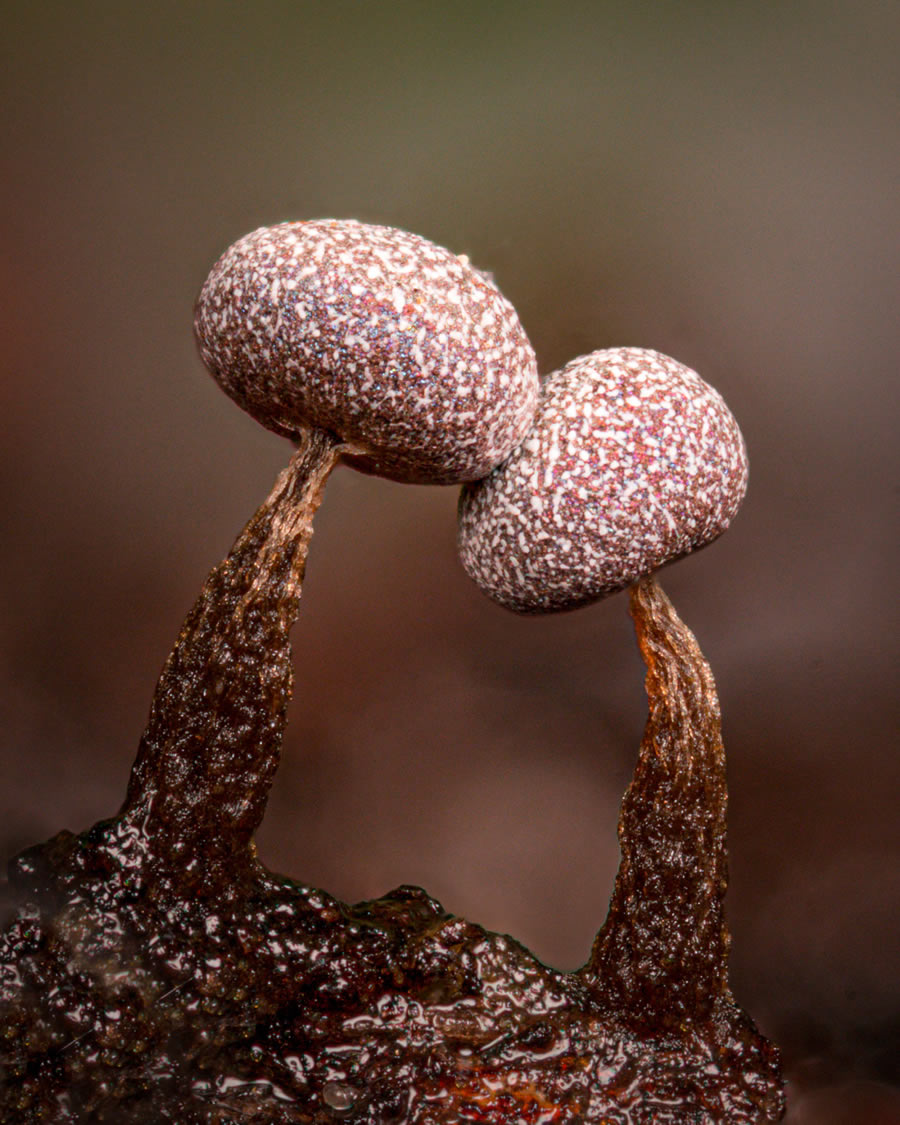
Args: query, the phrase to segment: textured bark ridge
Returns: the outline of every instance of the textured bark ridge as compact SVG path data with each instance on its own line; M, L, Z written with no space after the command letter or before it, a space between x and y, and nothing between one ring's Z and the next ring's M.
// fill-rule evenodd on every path
M583 970L565 974L546 967L516 941L455 917L419 888L401 887L379 900L348 906L311 887L274 875L258 864L252 844L277 763L291 681L288 631L296 614L312 514L340 448L321 434L310 438L200 594L161 677L123 810L78 836L66 831L12 859L0 899L0 1116L5 1125L76 1123L228 1125L493 1123L497 1125L737 1125L780 1120L784 1105L777 1053L735 1005L726 983L724 764L713 681L695 643L657 587L643 582L633 594L633 612L647 669L650 720L619 827L623 858L609 917Z

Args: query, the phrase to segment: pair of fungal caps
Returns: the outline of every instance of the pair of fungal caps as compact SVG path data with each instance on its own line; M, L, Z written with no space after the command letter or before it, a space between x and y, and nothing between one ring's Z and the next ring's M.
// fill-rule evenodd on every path
M409 232L351 221L317 220L260 228L233 244L213 267L196 303L195 329L203 360L223 389L264 426L292 439L313 427L341 441L344 460L358 468L407 483L464 484L459 507L459 548L464 568L489 596L515 611L539 612L574 608L618 590L717 537L731 523L746 490L748 461L739 428L720 395L689 368L654 351L634 348L605 349L574 360L539 384L535 355L516 312L488 277L465 259Z

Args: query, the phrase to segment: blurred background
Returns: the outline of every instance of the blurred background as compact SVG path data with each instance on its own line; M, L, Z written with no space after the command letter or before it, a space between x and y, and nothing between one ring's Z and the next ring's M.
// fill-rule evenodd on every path
M0 82L0 373L2 548L0 555L0 845L5 856L64 827L79 830L118 808L160 666L202 581L267 492L291 449L239 411L202 370L191 335L192 301L215 258L248 229L286 219L345 216L412 229L488 268L519 311L546 374L584 351L620 344L658 348L695 368L721 391L742 425L751 454L751 492L731 531L712 548L669 569L662 581L709 658L720 686L730 773L732 983L738 999L785 1052L794 1125L900 1123L900 842L896 624L898 279L900 275L900 11L894 3L359 3L262 3L6 4ZM342 470L333 477L317 521L295 644L298 677L288 738L259 845L265 863L349 900L378 896L401 882L421 883L449 909L521 939L549 964L572 969L584 961L606 908L617 864L616 816L646 718L642 672L623 595L570 615L521 620L484 599L455 560L455 490L397 485Z

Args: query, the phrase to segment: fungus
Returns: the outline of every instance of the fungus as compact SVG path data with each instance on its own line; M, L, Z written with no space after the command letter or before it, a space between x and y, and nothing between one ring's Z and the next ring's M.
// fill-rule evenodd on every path
M395 479L415 483L452 484L482 478L518 444L533 415L539 389L534 354L514 310L486 274L473 268L466 259L408 232L351 221L319 220L260 228L234 243L214 266L200 293L195 312L195 329L203 361L226 392L266 427L291 438L314 427L339 436L355 466Z
M288 632L296 617L312 522L328 477L338 461L403 482L455 484L481 476L511 452L530 422L539 391L534 354L513 308L488 278L463 259L412 233L350 221L321 220L263 227L236 241L213 266L195 307L195 331L202 358L220 386L258 421L299 444L297 453L226 558L208 578L161 676L129 787L129 807L146 807L156 819L179 824L178 832L217 833L231 848L235 832L246 843L259 823L277 763L293 679ZM261 677L266 707L257 708L258 685L245 679L245 667L261 663L263 641L271 662Z
M516 612L543 612L575 608L630 585L664 565L712 541L726 529L740 506L748 484L746 452L738 426L720 395L689 368L652 350L620 348L595 352L574 360L546 380L531 430L507 460L483 480L465 487L459 509L459 553L466 571L489 596Z
M622 813L623 862L607 924L583 970L567 974L545 966L517 942L454 916L418 887L403 886L376 900L349 905L263 868L252 844L278 759L293 674L288 632L296 615L312 520L328 476L340 459L399 480L459 481L489 470L522 437L536 398L533 358L514 314L483 274L416 237L348 222L273 227L242 239L216 266L197 303L197 332L204 358L221 384L265 425L296 440L299 448L269 496L205 583L159 679L122 810L78 835L66 831L10 860L8 885L0 887L0 955L0 1115L5 1125L165 1122L190 1125L402 1122L409 1125L478 1121L491 1125L627 1122L632 1125L742 1125L777 1120L783 1107L776 1054L732 1002L724 973L724 790L715 688L699 651L659 590L645 579L636 586L632 603L648 674L651 713L636 775Z
M726 1058L729 1043L753 1038L759 1055L743 1074L769 1101L764 1114L747 1120L778 1120L783 1110L777 1054L735 1004L727 982L728 932L723 911L727 877L726 817L727 793L719 705L712 673L696 642L653 577L655 570L713 541L728 527L745 495L748 471L745 446L736 422L719 394L687 367L654 351L620 347L577 358L546 380L531 429L516 450L484 480L464 486L459 501L458 538L462 566L488 596L510 610L531 614L573 610L628 586L638 642L645 663L649 715L633 779L624 797L619 822L621 860L609 911L581 975L594 993L648 1045L673 1038L704 1043L714 1057ZM733 1106L727 1120L744 1120Z

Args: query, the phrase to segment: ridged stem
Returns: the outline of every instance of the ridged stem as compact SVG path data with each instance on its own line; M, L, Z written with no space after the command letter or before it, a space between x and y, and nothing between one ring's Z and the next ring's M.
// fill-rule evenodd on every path
M634 776L623 800L619 823L621 861L606 923L595 941L590 962L582 972L607 1001L633 1023L649 1029L672 1030L709 1018L717 1001L728 998L727 959L730 940L723 912L728 878L726 836L727 791L719 705L712 673L694 638L654 579L645 579L632 588L630 606L645 667L649 714Z
M179 853L201 840L207 857L217 844L230 853L248 844L261 820L279 757L294 676L289 631L297 616L312 525L328 477L341 455L339 439L317 429L299 436L300 446L267 498L239 536L227 557L212 570L187 618L157 684L148 721L130 779L123 814L139 819L148 833Z

